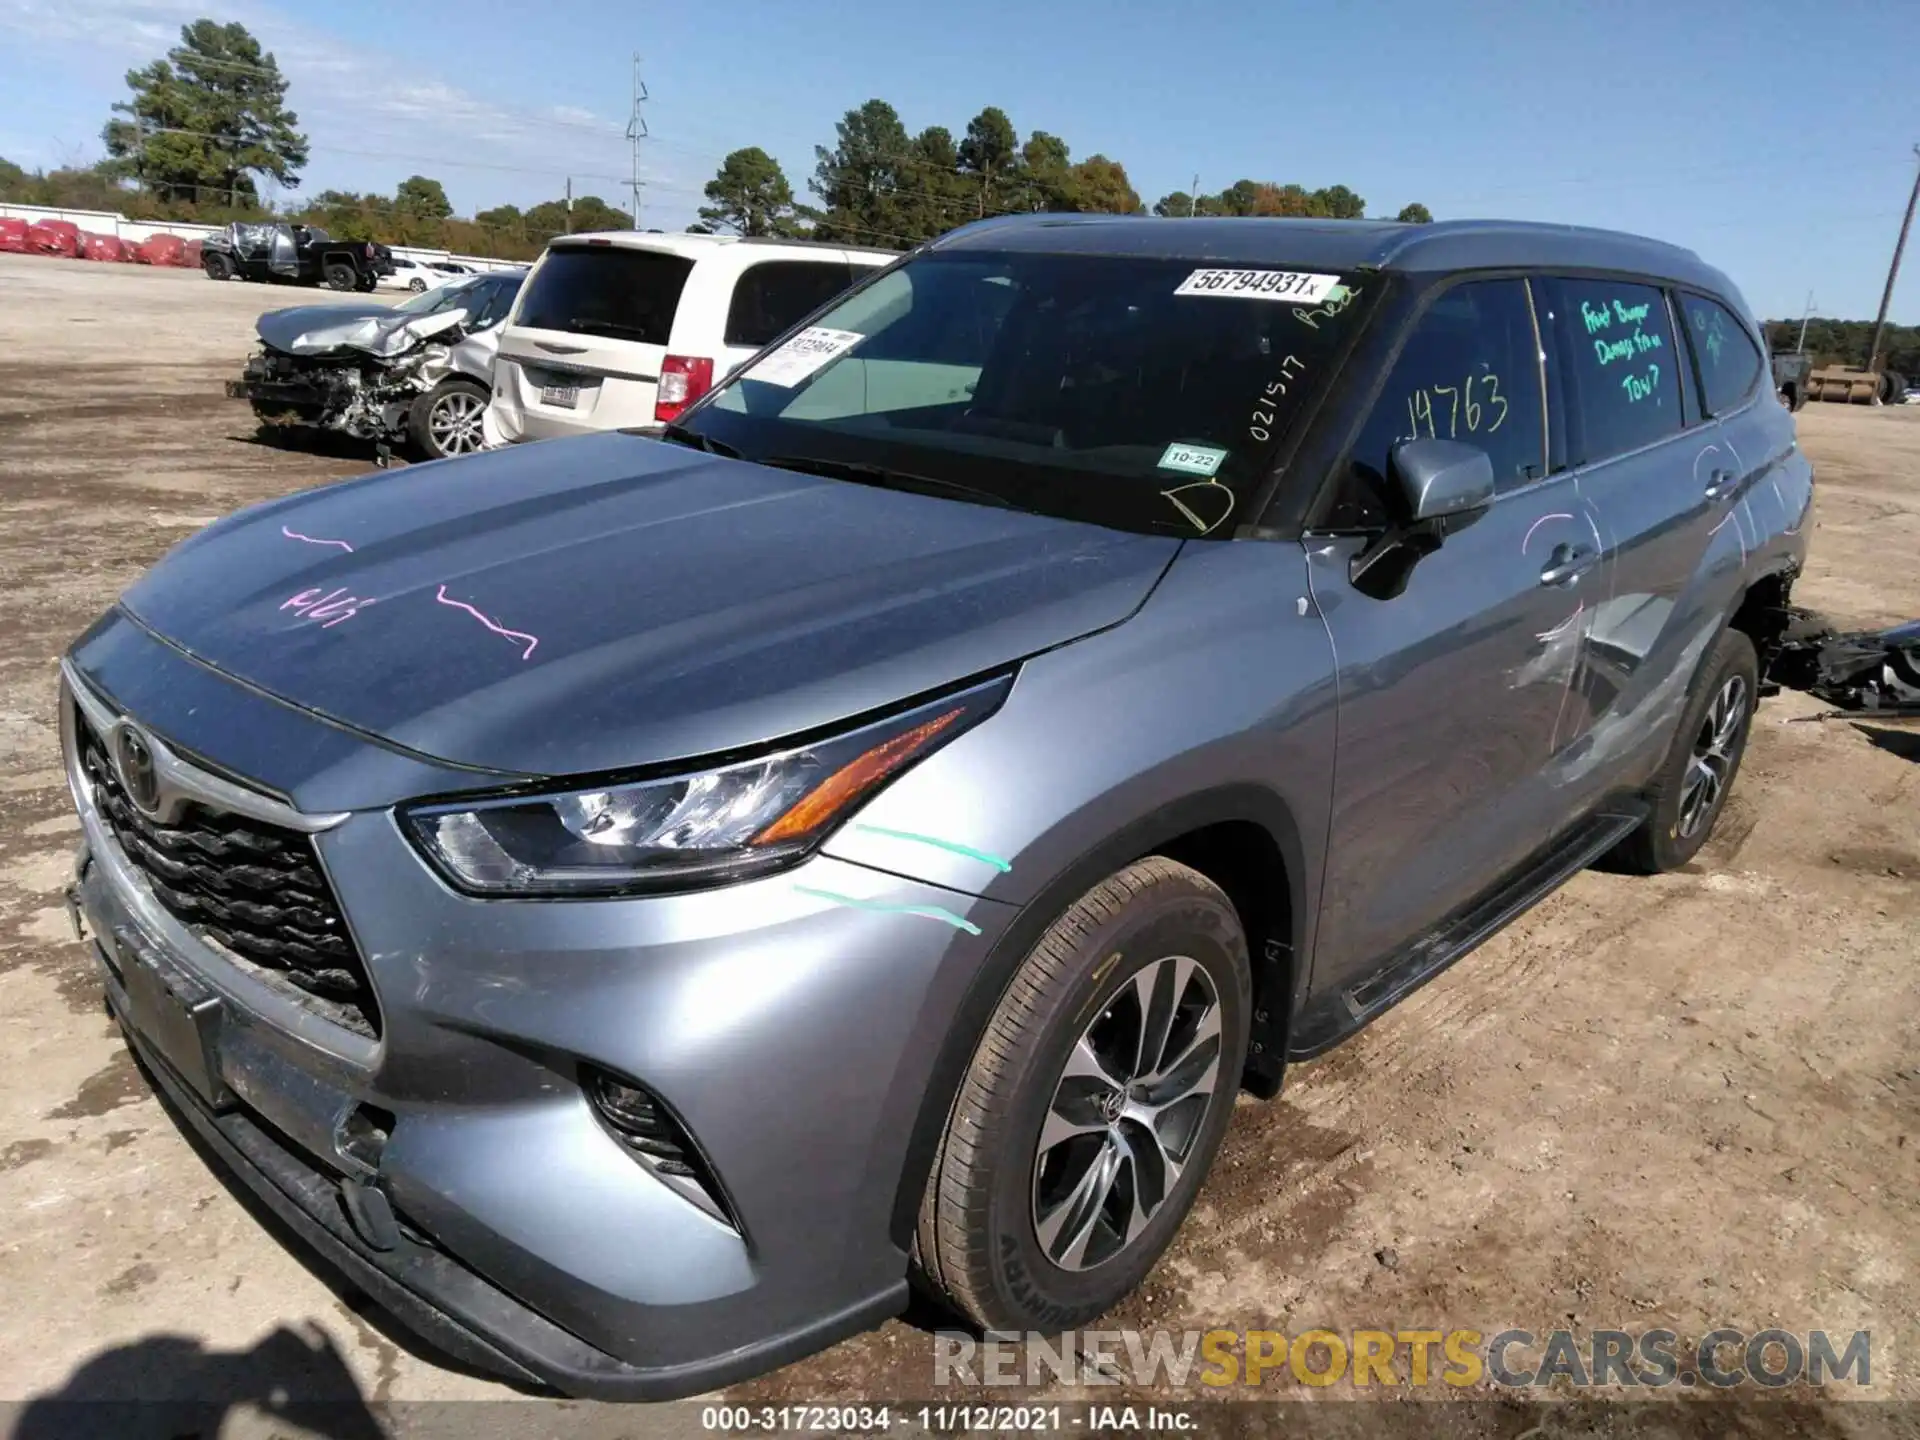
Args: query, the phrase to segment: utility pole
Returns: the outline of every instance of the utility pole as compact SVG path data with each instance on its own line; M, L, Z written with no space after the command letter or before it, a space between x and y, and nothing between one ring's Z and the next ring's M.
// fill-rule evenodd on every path
M1813 292L1810 288L1808 294L1796 348L1796 355L1804 354L1805 348L1805 337L1809 319L1814 301Z
M1920 167L1917 167L1913 186L1906 209L1876 320L1868 355L1867 368L1876 373L1880 369L1881 345L1887 316L1903 254L1915 213L1916 202L1920 202ZM1916 157L1920 159L1920 143L1913 146Z
M1198 191L1200 176L1196 173L1193 178L1190 192L1190 201L1189 218L1193 218L1197 212L1197 205Z
M642 182L640 176L641 141L648 137L649 133L641 105L650 98L642 75L641 58L638 52L634 52L632 58L632 101L630 118L626 133L631 149L631 178L629 184L632 196L632 227L636 232L641 228L640 197Z
M565 229L568 234L572 234L573 198L571 178L569 175L566 180L565 205L566 216L565 221Z

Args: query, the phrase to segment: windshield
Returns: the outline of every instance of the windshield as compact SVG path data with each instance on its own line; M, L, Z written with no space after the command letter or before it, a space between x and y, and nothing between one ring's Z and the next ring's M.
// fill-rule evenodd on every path
M466 304L473 287L479 283L479 278L466 279L438 284L392 307L398 312L414 316L434 314Z
M997 503L1135 530L1223 539L1246 520L1275 455L1313 390L1324 383L1361 291L1338 276L1282 266L1214 270L1188 259L936 250L912 260L817 317L812 325L737 375L687 420L684 430L746 458L907 488L970 489Z

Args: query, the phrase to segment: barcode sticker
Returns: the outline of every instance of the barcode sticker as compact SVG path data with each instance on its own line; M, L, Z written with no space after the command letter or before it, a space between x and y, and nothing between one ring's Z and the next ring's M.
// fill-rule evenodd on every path
M793 338L744 373L744 378L787 388L795 386L864 338L861 333L811 326Z
M1192 272L1175 290L1176 295L1220 296L1232 298L1252 298L1300 304L1320 304L1339 283L1338 275L1270 270L1218 269L1199 269Z

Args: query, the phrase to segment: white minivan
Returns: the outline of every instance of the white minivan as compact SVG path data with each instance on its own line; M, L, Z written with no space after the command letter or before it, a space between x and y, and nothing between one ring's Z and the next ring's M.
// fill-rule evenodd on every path
M887 252L848 249L813 242L692 234L609 232L556 237L532 270L502 331L484 429L488 446L616 429L651 429L671 421L740 363L873 269L899 258Z

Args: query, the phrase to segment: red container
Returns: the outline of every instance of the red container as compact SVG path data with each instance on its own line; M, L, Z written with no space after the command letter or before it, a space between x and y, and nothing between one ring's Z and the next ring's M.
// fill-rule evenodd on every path
M23 219L0 217L0 252L25 253L30 249L28 222Z
M183 266L186 243L180 236L169 234L156 234L134 248L134 258L141 264L160 266Z
M48 220L31 223L28 232L29 248L37 252L75 258L80 255L80 231L72 222Z

